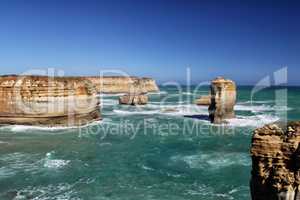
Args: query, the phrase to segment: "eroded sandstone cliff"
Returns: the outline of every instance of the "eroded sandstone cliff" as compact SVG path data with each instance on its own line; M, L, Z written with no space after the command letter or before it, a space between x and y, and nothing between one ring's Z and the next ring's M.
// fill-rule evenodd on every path
M300 140L300 121L297 122L289 122L288 124L278 123L270 124L255 130L252 140L251 154L252 158L252 169L251 190L252 200L296 200L300 199L300 148L299 144Z
M148 96L146 95L147 91L145 84L145 82L141 79L137 79L139 80L135 80L127 94L120 97L119 98L119 102L120 104L135 105L144 105L148 103Z
M101 77L93 76L91 77L85 77L86 79L91 81L96 87L97 88L97 92L102 93L129 93L133 86L135 82L139 81L143 83L143 90L146 92L155 92L159 91L159 89L154 79L148 78L129 77L113 76L109 76Z
M22 124L26 125L71 126L82 125L92 121L99 120L100 116L99 101L96 95L97 91L91 81L81 77L56 77L34 76L0 76L0 124Z

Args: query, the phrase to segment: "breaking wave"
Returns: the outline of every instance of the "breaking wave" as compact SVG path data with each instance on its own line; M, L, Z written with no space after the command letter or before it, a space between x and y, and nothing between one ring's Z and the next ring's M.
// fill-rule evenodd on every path
M69 130L81 128L97 124L102 123L102 122L100 119L99 121L95 121L81 126L68 126L70 127L65 126L61 126L51 127L43 126L25 125L7 125L0 127L0 130L4 130L14 132L24 132L32 130L37 130L42 131L46 133L49 132L54 133L52 132L59 133L65 133L60 131L67 130Z
M14 200L24 200L28 199L37 200L79 200L82 198L77 197L77 192L73 189L74 185L66 183L59 183L57 184L52 184L45 186L29 186L25 188L18 191Z
M157 110L147 110L149 111L145 110L137 111L121 110L114 109L113 111L118 114L123 115L150 115L159 113L159 111Z
M127 93L113 93L115 94L107 93L101 93L96 96L101 97L112 97L125 95Z
M158 92L149 92L146 94L151 95L165 95L169 93L166 91L160 91Z
M43 161L44 164L43 165L44 167L54 169L58 169L63 167L69 164L70 162L69 160L57 159L53 159L53 155L55 152L53 151L48 153L47 152L45 159Z
M273 103L276 101L274 100L259 100L261 101L257 100L256 101L254 100L250 101L247 101L239 102L239 104L266 104Z
M292 109L286 106L274 106L262 104L263 105L244 105L238 104L236 105L235 105L234 109L238 111L248 111L255 112L272 111L277 111L275 110L280 111L290 110Z
M47 153L45 157L42 157L38 154L19 153L19 152L8 154L2 155L0 158L0 162L6 165L0 167L0 179L5 178L16 175L17 173L22 172L34 174L37 173L46 168L49 169L59 169L69 164L70 162L69 160L57 159L53 158L55 153L54 151Z
M126 110L114 109L113 112L123 115L150 115L154 114L171 115L183 116L186 115L191 115L208 114L207 109L207 107L203 106L204 107L190 104L184 105L185 104L179 105L159 105L152 104L144 106L145 108L149 108L152 110L146 110L141 108L140 106L140 110Z
M206 153L201 153L194 155L189 155L185 156L179 155L171 157L171 162L175 162L182 161L186 164L191 168L209 170L214 170L234 165L249 166L251 165L251 160L248 154L246 153L224 153L220 152Z
M235 196L237 193L247 193L248 191L248 186L240 186L230 190L229 191L219 192L213 187L203 184L197 184L193 186L195 187L185 190L184 194L190 196L194 196L199 199L215 200L216 199L228 200L232 200L236 199ZM246 195L238 195L242 197L242 199L246 199L249 197Z
M236 126L241 127L245 126L258 127L262 126L266 124L278 121L280 118L274 115L262 114L263 115L247 116L237 116L236 118L225 120L227 121L229 126Z

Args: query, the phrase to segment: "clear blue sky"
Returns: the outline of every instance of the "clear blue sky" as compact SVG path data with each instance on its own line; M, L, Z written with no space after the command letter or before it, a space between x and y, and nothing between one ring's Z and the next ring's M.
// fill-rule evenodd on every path
M221 75L234 79L240 84L254 83L266 75L284 66L289 66L289 84L300 85L300 10L300 2L284 0L265 1L245 0L236 1L210 0L184 0L180 1L172 0L135 0L79 1L73 0L25 1L2 0L0 4L0 74L21 73L32 68L42 68L53 67L65 70L67 75L88 75L99 74L99 69L121 69L133 75L152 77L160 81L176 80L185 81L185 67L191 68L193 82L208 80L216 76Z

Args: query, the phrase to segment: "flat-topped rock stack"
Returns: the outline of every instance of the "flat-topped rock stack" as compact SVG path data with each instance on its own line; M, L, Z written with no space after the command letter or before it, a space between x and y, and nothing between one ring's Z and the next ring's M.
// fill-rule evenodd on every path
M146 95L147 91L147 89L144 81L142 80L135 80L131 85L130 90L127 95L122 96L119 98L119 102L120 104L133 105L143 105L148 103L148 96Z
M300 121L295 122L290 122L286 124L282 123L276 123L267 125L254 131L251 150L252 162L251 194L253 200L296 200L300 199L300 148L299 144L300 140Z
M90 122L95 121L100 119L99 101L96 95L97 92L93 84L88 80L82 77L57 77L35 76L19 76L14 75L10 76L0 76L0 124L14 124L33 125L56 126L72 126L83 125Z
M96 88L98 93L129 93L131 89L135 82L139 82L143 83L145 92L155 92L159 91L159 89L154 79L148 78L129 77L123 76L125 77L119 76L106 76L104 77L90 76L88 77L84 77L89 80L94 84Z
M219 124L220 123L224 123L226 119L230 119L235 117L234 108L234 107L236 100L236 85L232 80L221 78L223 77L219 77L211 81L211 89L210 93L211 97L211 102L208 109L209 111L209 117L211 122Z

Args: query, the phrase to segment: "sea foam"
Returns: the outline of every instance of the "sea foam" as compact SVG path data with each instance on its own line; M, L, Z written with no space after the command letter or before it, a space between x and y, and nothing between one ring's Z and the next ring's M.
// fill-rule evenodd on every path
M17 196L13 199L16 200L24 200L28 199L35 200L80 200L80 198L76 197L77 195L77 191L76 193L74 189L73 191L74 184L62 183L58 183L60 184L52 184L44 186L28 186L24 188L17 191Z
M64 130L68 130L81 128L97 124L102 123L101 119L81 126L68 126L70 127L64 126L59 126L51 127L43 126L25 125L7 125L0 127L0 130L4 130L14 132L25 132L29 130L36 130L54 133L52 132L61 133L65 133L60 131Z
M264 125L265 124L272 123L277 121L281 119L277 116L266 114L260 114L262 115L248 116L238 116L235 118L225 120L227 121L229 126L237 126L241 127L246 126L259 127Z
M174 105L160 105L150 104L150 105L143 106L137 108L140 108L136 110L126 110L114 109L113 111L118 114L123 115L147 115L158 114L165 115L178 116L191 115L208 114L207 107L203 106L199 106L190 104ZM146 110L142 108L148 108L152 110Z
M126 94L127 93L116 93L112 94L108 93L101 93L96 96L101 97L111 97L122 96Z
M264 104L260 105L245 105L237 104L236 106L235 104L234 110L239 111L249 111L256 112L273 111L287 111L292 109L286 106L273 106Z
M218 152L206 153L199 152L199 154L193 155L187 155L185 156L179 155L171 157L171 161L175 162L182 161L186 163L190 168L196 168L208 170L216 170L221 168L228 167L234 165L249 166L251 165L251 161L249 155L246 153L240 153L236 152L232 153L222 153Z
M149 92L146 94L151 95L165 95L169 93L166 91L160 91L158 92Z
M54 159L52 158L54 153L56 152L53 151L48 153L47 152L45 159L43 161L43 166L47 168L58 169L63 167L69 164L71 162L68 160L58 159Z
M141 111L135 110L137 111L122 110L114 109L113 111L118 114L123 115L150 115L159 113L159 110L139 110Z

